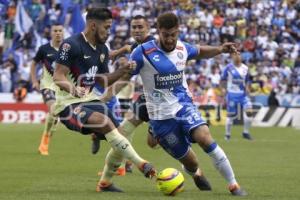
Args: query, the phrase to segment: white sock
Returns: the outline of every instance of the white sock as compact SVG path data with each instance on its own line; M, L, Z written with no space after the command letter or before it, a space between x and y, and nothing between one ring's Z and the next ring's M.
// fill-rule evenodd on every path
M252 118L247 116L246 112L243 113L244 121L244 133L249 133L249 130L252 122Z
M226 122L225 131L226 131L225 135L228 136L232 135L231 134L231 129L233 122L233 118L229 117L227 117Z
M237 184L233 170L229 161L227 158L226 154L224 152L216 143L212 143L206 151L206 152L212 159L212 161L215 167L219 172L225 179L228 183L229 185L236 184Z

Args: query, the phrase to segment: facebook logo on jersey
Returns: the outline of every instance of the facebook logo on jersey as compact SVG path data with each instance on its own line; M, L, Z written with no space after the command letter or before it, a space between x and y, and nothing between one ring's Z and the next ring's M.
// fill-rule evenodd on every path
M155 74L154 76L155 84L155 88L158 89L169 89L173 87L181 85L183 80L183 71L179 71L177 72L165 74Z

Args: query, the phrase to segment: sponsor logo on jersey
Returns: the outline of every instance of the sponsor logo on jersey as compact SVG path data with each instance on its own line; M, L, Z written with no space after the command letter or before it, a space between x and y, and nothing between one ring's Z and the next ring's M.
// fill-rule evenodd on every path
M85 55L84 54L84 59L88 59L92 56Z
M95 76L98 70L98 67L96 66L92 66L88 71L86 74L86 79L89 80L94 80L95 78Z
M179 71L177 72L166 74L155 74L154 76L155 84L155 88L160 89L170 89L174 87L175 86L181 85L183 80L183 71Z
M145 54L149 54L155 51L156 50L158 49L156 47L152 47L154 48L151 48L145 51Z
M157 62L160 61L159 55L154 55L152 59Z

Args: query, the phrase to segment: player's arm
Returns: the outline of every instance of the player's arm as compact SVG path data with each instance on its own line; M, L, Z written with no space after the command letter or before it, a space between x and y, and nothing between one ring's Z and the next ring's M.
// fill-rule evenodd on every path
M60 89L65 91L76 97L81 97L85 95L85 88L81 87L77 87L67 79L67 76L70 71L69 67L66 66L58 63L56 63L56 67L54 72L53 79L54 82Z
M229 43L224 43L223 45L219 46L212 46L206 45L202 46L198 46L198 50L197 54L192 58L194 59L201 59L205 58L205 59L214 57L220 54L225 53L239 53L236 48L235 45L237 44L228 42Z
M37 64L35 60L33 60L31 64L30 72L31 82L32 80L32 85L33 89L38 90L39 90L40 86L39 88L39 80L38 82L36 74L37 68Z
M228 74L228 67L224 67L226 68L222 71L220 85L222 93L222 95L225 95L226 93L227 82Z
M115 61L117 57L131 52L131 45L128 45L128 44L124 46L119 49L110 51L109 56L110 59L114 61L114 59Z
M37 79L37 75L36 73L37 69L37 65L43 58L42 48L40 47L37 52L31 64L30 72L31 82L32 80L32 85L33 89L38 90L39 90L40 86L39 85L39 81Z
M81 87L76 87L75 83L70 82L67 77L70 72L70 66L72 66L74 61L78 58L79 54L78 49L80 49L78 46L71 41L65 41L61 46L58 53L58 57L55 64L56 64L55 70L53 76L53 80L54 82L60 89L65 91L76 97L80 97L84 96L86 91L85 88Z
M125 67L129 69L129 71L123 74L118 81L117 81L112 85L108 87L106 91L105 91L103 95L101 95L100 99L102 102L106 102L110 100L110 99L121 91L124 87L128 85L129 82L132 75L131 74L132 71L135 70L136 66L136 63L131 61L124 66Z
M117 81L123 76L126 74L130 73L132 70L130 65L125 65L127 66L122 66L112 73L98 74L97 73L97 77L95 77L96 82L102 87L105 88L109 87L111 85Z
M245 85L246 95L249 96L251 92L251 86L252 80L251 82L249 74L248 72L246 76Z

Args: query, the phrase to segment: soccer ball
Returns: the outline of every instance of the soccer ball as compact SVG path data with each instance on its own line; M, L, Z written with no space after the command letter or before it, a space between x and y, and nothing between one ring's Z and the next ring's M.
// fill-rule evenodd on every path
M184 185L184 178L181 172L176 169L172 168L167 168L158 173L156 182L158 190L162 192L163 194L173 196L183 191Z

